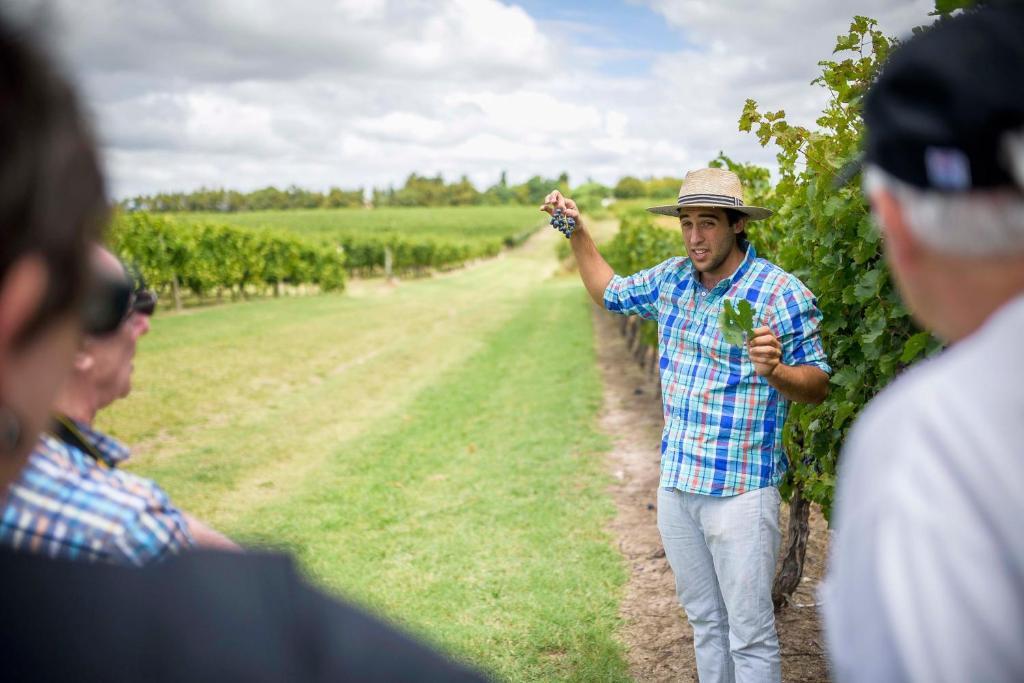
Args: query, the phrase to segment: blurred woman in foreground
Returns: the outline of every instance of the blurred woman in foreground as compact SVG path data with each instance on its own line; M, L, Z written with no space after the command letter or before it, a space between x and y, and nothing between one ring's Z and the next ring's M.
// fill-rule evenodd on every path
M93 290L90 305L83 308L88 283L87 266L88 244L98 239L108 213L102 179L90 134L84 127L73 93L38 53L24 45L20 37L0 24L0 492L15 478L50 415L54 397L71 364L80 333L82 308L101 316L103 311L102 293Z
M284 556L196 551L145 570L70 562L4 550L0 550L0 649L4 681L46 680L115 681L480 681L480 677L363 612L325 596L302 580L290 559ZM89 277L86 263L108 213L96 154L70 89L32 45L6 26L0 16L0 497L18 474L53 408L53 399L72 362L83 329L96 335L116 328L123 318L125 289L102 277Z

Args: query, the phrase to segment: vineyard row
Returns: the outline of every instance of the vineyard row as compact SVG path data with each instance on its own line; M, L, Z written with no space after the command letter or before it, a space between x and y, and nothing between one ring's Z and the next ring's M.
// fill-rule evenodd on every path
M177 306L183 293L199 298L225 291L242 294L271 289L278 293L286 286L312 285L323 291L342 291L348 274L371 275L388 270L397 274L458 267L470 260L495 256L506 246L514 246L525 240L529 232L506 238L461 239L424 235L339 235L306 237L279 231L249 229L204 222L191 222L163 217L144 212L118 214L110 233L110 246L128 263L138 268L151 286L162 292L173 292Z

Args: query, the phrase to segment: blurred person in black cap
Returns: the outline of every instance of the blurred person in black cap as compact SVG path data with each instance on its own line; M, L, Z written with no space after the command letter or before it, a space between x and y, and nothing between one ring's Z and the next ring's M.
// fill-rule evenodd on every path
M3 681L476 681L482 678L362 612L323 595L301 579L292 562L280 556L202 551L183 554L144 569L76 563L0 549L0 663ZM17 477L50 413L55 396L74 359L81 329L97 335L116 330L124 318L123 291L102 277L88 276L90 246L99 236L108 211L96 152L75 96L44 55L0 16L0 399L0 493Z
M822 591L826 633L835 679L846 681L1024 681L1024 485L1024 355L1021 340L1024 329L1024 5L999 3L942 20L894 51L865 100L866 147L863 183L884 240L884 251L902 298L917 321L951 346L905 373L876 397L859 417L844 448L836 501L836 527L828 576Z

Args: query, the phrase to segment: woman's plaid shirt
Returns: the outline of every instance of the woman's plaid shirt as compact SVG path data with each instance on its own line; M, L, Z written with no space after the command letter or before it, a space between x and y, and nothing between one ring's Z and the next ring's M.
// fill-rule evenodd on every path
M812 365L830 373L818 332L821 316L812 293L796 277L758 256L750 244L744 261L732 275L706 291L688 258L673 257L654 267L626 277L614 276L605 290L604 303L609 311L657 321L665 426L662 439L661 486L715 496L730 496L778 484L788 465L782 446L782 431L789 404L767 381L756 375L745 349L731 346L721 336L718 321L725 299L748 299L756 313L755 326L768 325L783 346L782 362L788 365Z
M0 500L0 545L27 552L80 561L96 561L141 566L195 545L182 513L173 505L164 491L151 480L115 468L128 457L128 449L112 438L76 422L77 428L102 457L102 465L89 455L49 435L43 435L18 478Z

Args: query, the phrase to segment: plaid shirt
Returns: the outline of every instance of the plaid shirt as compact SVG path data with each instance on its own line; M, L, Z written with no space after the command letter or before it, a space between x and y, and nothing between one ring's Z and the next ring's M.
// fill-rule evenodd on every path
M105 461L101 465L91 456L49 435L42 436L20 476L0 501L0 544L18 550L74 560L95 561L141 566L193 546L194 541L181 512L173 506L165 492L152 481L114 468L128 457L128 449L113 439L76 422L76 426Z
M782 445L782 431L789 404L765 379L757 376L745 350L726 343L719 330L718 321L725 299L747 299L755 309L756 326L767 325L779 339L783 347L782 362L788 365L812 365L830 373L819 335L820 314L813 294L794 276L758 256L751 244L738 270L708 291L700 282L699 275L687 258L675 257L627 277L614 276L605 290L604 303L609 311L657 321L664 416L660 486L715 496L730 496L778 484L788 465Z

